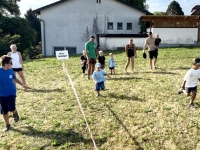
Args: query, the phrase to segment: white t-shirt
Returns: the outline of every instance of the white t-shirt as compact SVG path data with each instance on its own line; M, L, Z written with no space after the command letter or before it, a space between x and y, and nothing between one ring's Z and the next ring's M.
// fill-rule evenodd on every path
M191 68L189 71L187 71L186 75L184 77L184 81L186 81L185 87L194 87L198 85L199 80L197 79L200 79L200 69L194 70L196 69Z
M13 62L12 68L21 68L20 60L18 52L14 53L11 52L11 55L10 55L12 59L12 64Z

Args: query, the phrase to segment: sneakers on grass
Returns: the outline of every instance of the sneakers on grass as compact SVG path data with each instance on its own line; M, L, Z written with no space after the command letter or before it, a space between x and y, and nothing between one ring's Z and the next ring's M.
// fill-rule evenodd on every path
M195 108L197 107L193 104L195 103L190 103L189 106L191 108Z
M178 94L182 94L183 92L183 90L181 88L178 92Z
M7 124L3 129L2 131L5 132L9 131L11 127L10 124Z
M17 112L13 114L14 121L17 122L19 121L19 116Z

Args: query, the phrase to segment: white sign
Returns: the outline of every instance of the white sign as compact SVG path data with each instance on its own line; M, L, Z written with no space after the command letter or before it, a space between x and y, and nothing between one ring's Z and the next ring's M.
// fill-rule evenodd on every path
M64 50L62 51L56 51L56 56L57 60L60 60L69 59L68 50Z

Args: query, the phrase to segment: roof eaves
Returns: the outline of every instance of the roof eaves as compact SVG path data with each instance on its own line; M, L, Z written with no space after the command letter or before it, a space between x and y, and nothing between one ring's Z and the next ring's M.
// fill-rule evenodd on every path
M199 8L190 15L200 15L198 14L194 14L197 13L199 10L200 12L200 8Z
M122 3L137 10L142 12L146 14L147 15L154 15L152 13L147 10L142 9L138 7L137 6L124 1L125 0L115 0Z
M36 14L40 14L40 11L45 9L56 5L62 3L66 1L69 1L67 0L61 0L56 2L55 2L48 5L44 6L32 11L32 12Z
M115 0L126 5L133 8L146 14L147 15L154 15L152 13L146 10L140 8L134 5L129 3L122 0ZM40 14L40 11L45 9L56 5L62 3L66 1L69 1L67 0L62 0L55 2L45 6L32 11L32 12L36 14Z

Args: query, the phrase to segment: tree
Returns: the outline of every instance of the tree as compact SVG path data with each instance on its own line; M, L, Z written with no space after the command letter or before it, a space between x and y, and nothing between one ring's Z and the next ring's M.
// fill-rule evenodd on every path
M138 7L142 9L146 9L147 8L146 1L147 0L123 0Z
M23 55L23 52L32 46L32 44L35 40L35 35L33 29L29 27L27 20L23 18L16 17L9 17L1 16L0 23L1 34L0 35L0 45L2 45L0 54L3 55L7 54L7 52L11 50L9 48L10 44L17 44L18 49Z
M21 1L19 0L0 0L0 15L8 16L12 16L12 15L17 16L21 15L20 14L19 6L18 6L17 2Z
M35 36L35 43L34 41L33 46L38 45L41 40L41 29L40 20L33 15L32 13L32 9L30 9L26 12L25 16L26 20L27 20L29 25L34 31L36 35Z
M156 17L157 16L167 15L166 12L161 12L163 11L159 12L161 11L156 11L153 13Z
M167 11L166 9L166 14L169 15L184 15L184 12L183 12L181 7L180 7L179 3L174 0L173 0L168 7Z

